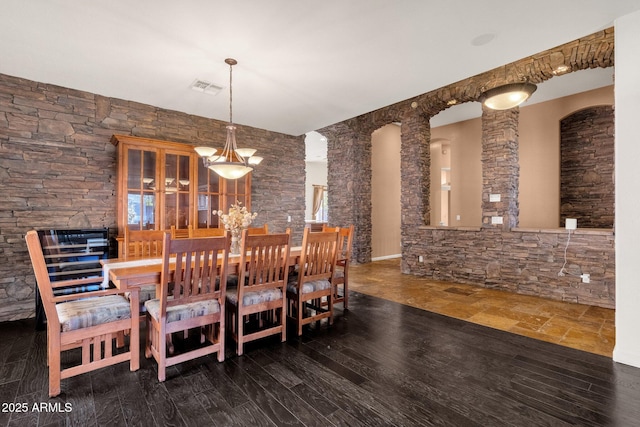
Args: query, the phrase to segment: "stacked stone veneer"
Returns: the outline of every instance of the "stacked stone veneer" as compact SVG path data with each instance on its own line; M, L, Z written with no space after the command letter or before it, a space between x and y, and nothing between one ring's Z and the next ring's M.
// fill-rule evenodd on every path
M548 231L504 231L497 229L489 230L485 229L463 230L424 227L415 231L412 238L405 241L405 251L403 255L403 271L437 280L476 284L491 288L571 302L611 308L615 308L615 265L613 232L586 230L579 230L572 234L567 246L568 236L566 230ZM583 283L579 276L583 273L591 274L591 283ZM567 274L559 276L564 263L564 252L567 247L567 262L565 268ZM424 263L419 262L418 255L424 256Z
M34 228L107 227L116 232L116 150L109 140L113 134L128 134L195 145L223 146L226 136L226 123L132 102L30 81L0 74L0 321L33 316L35 280L24 240L25 232ZM268 223L270 230L284 231L287 226L292 228L294 241L299 244L304 226L304 210L305 154L303 137L296 137L238 125L238 141L248 141L265 160L254 170L252 184L252 210L260 212L256 224ZM289 214L293 222L286 222ZM286 158L286 168L281 167Z
M519 203L518 204L519 185L518 124L519 112L518 108L500 111L493 111L483 106L482 125L482 153L481 157L483 186L482 201L482 226L507 230L518 225ZM491 201L491 195L500 195L500 201ZM502 223L493 224L493 218L500 218Z
M565 218L576 218L579 227L592 228L612 228L614 224L614 114L612 106L596 106L579 111L561 120L561 169L560 173L561 215L561 225Z
M429 227L430 118L452 105L477 101L483 91L504 84L527 80L533 83L541 83L555 76L554 70L561 65L567 66L569 72L614 65L614 31L610 28L527 58L372 112L317 130L328 138L328 184L330 221L335 225L355 223L356 235L354 249L356 262L367 262L371 260L370 237L371 224L370 205L371 192L370 173L370 158L362 159L356 156L370 156L371 132L387 124L399 121L402 126L401 149L402 271L406 273L503 289L528 294L613 308L614 264L615 254L612 231L579 231L568 250L572 271L590 273L591 284L580 283L580 278L572 275L558 276L564 260L562 242L566 236L564 229L518 231L519 201L518 108L503 112L483 111L483 161L482 227L475 229L462 229ZM501 194L501 202L490 202L490 194ZM491 217L501 217L504 224L492 224ZM419 256L424 256L425 264L418 263Z

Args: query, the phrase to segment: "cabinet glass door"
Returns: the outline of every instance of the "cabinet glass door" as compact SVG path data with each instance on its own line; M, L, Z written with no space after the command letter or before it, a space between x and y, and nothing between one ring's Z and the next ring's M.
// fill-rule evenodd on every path
M164 229L169 230L173 225L178 229L184 229L188 228L190 216L190 156L171 154L165 154L164 179Z
M198 165L198 181L197 204L197 228L219 228L219 216L212 213L221 208L220 204L221 184L222 178L199 162Z
M239 203L243 206L247 207L247 209L251 209L250 208L247 191L247 182L250 178L250 174L249 174L235 180L226 180L226 195L227 193L226 203L223 209L226 213L231 205L235 205Z
M127 151L127 163L128 167L127 184L127 224L132 230L154 229L157 215L156 183L157 179L156 160L156 152L132 149Z

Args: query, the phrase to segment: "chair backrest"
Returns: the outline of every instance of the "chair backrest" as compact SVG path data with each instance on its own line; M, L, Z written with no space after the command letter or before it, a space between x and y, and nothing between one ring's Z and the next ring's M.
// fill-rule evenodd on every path
M268 228L268 224L265 223L263 226L259 227L251 227L247 228L248 234L251 235L258 235L267 234L269 233Z
M227 235L225 229L221 228L193 228L189 227L189 238L217 237L223 236Z
M36 230L31 230L26 233L25 238L36 280L44 306L46 315L48 319L57 319L57 313L53 301L53 291L50 280L47 267L39 237Z
M337 257L338 231L316 232L311 232L311 228L305 228L303 237L299 267L298 283L320 280L330 280L333 276Z
M213 299L224 302L227 277L228 253L228 237L172 239L167 232L164 237L164 245L163 262L161 276L161 295L160 300L162 313L166 313L166 307Z
M348 227L330 227L326 225L323 225L323 231L339 232L338 245L338 253L337 257L338 261L350 261L351 257L352 245L354 230L354 225L352 224Z
M239 281L239 301L241 301L245 291L260 291L270 288L279 287L283 289L286 285L288 275L290 244L290 230L281 234L267 234L249 235L248 230L244 230L242 235L240 268Z
M166 232L162 230L130 230L129 227L125 227L124 244L124 249L121 255L127 258L138 258L159 257L162 255L163 247L163 240Z
M26 233L25 238L33 269L45 312L48 321L57 324L59 323L57 312L55 308L54 292L54 288L77 287L91 285L91 284L100 286L103 280L101 276L85 277L76 278L51 282L47 265L38 233L36 230L31 230ZM57 297L61 301L64 296Z
M172 239L181 238L188 238L190 235L190 230L192 226L190 224L187 229L183 228L176 228L176 226L175 225L171 225L171 237Z

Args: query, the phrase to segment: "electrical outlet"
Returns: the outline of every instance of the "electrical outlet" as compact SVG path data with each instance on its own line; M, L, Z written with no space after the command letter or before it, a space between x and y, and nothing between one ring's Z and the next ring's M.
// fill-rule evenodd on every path
M582 280L582 283L590 283L590 274L586 274L586 273L580 276Z
M290 215L288 215L287 218L287 222L291 222L292 219Z
M420 255L419 258L419 262L422 263L424 262L424 259L422 255Z

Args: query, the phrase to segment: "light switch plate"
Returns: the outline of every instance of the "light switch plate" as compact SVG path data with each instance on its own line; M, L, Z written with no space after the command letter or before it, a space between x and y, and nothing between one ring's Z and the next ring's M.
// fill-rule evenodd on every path
M501 195L499 194L490 194L489 197L489 201L492 202L500 202L501 200Z
M494 224L503 224L503 217L499 216L492 216L491 219L491 223Z

